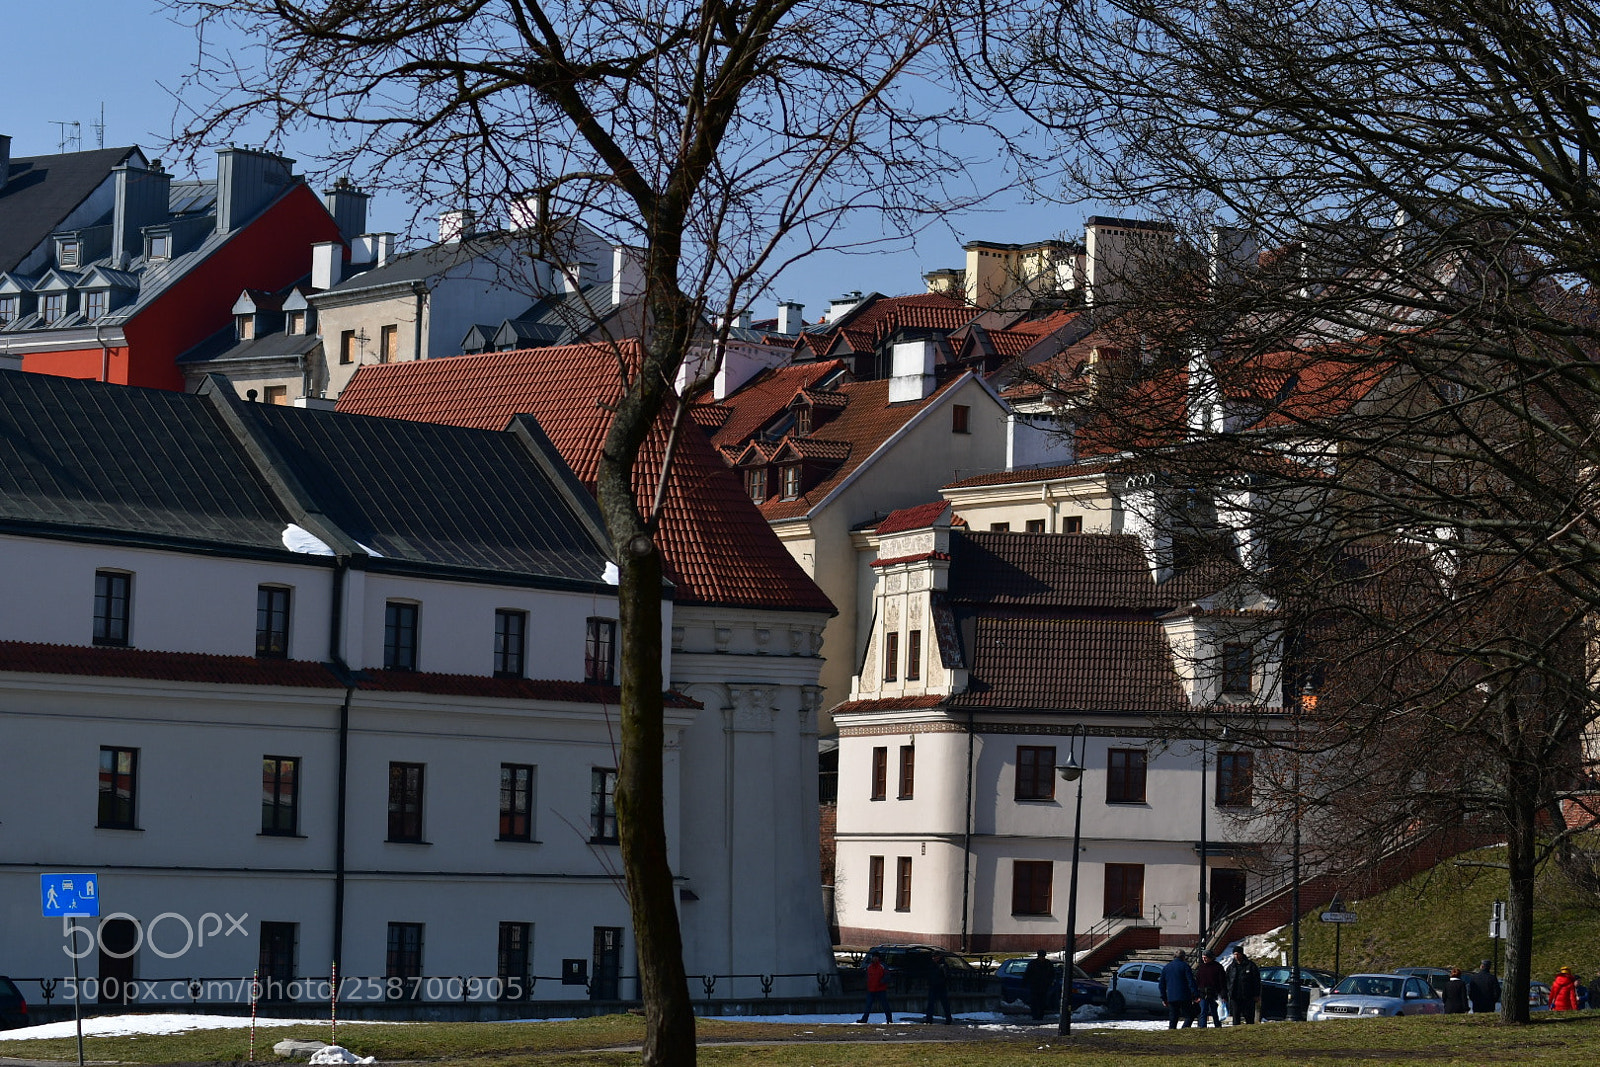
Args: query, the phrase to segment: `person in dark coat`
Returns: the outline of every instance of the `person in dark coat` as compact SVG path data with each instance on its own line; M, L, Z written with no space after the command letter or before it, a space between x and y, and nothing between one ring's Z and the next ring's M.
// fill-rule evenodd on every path
M953 1024L953 1019L950 1007L947 984L947 976L943 961L940 957L929 954L925 964L925 975L927 998L925 1009L924 1024L931 1024L934 1020L936 1006L941 1007L945 1024Z
M1253 1024L1256 1020L1256 1011L1260 993L1260 968L1247 957L1241 945L1236 945L1233 950L1231 965L1228 970L1227 991L1228 1006L1235 1025Z
M1460 968L1452 967L1441 991L1445 1014L1468 1013L1469 1003L1467 983L1462 977Z
M1195 974L1187 960L1186 953L1180 950L1163 968L1160 975L1158 986L1162 1002L1168 1009L1169 1029L1176 1029L1180 1024L1186 1028L1193 1025L1199 993Z
M1474 1013L1493 1013L1501 996L1500 984L1492 971L1490 961L1483 960L1479 968L1467 982L1469 1002Z
M1023 978L1024 984L1028 991L1028 1001L1032 1017L1035 1021L1043 1019L1049 1006L1049 993L1054 980L1054 964L1046 958L1045 950L1039 949L1034 959L1030 960L1024 971Z
M1218 1011L1218 1004L1225 994L1227 978L1227 971L1214 957L1213 953L1202 951L1201 962L1194 970L1199 996L1199 1028L1206 1028L1208 1016L1214 1025L1220 1027L1221 1023Z

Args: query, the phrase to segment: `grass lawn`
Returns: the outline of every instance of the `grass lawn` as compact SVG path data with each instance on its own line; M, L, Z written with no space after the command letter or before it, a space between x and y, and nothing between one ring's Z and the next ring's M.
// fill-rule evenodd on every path
M1600 1050L1600 1011L1542 1016L1526 1028L1507 1028L1491 1017L1416 1018L1178 1031L1083 1030L1059 1044L1052 1029L1026 1036L964 1028L958 1035L945 1028L831 1026L700 1020L700 1064L763 1067L1003 1067L1052 1061L1092 1067L1159 1062L1176 1058L1193 1067L1361 1064L1572 1064L1592 1061ZM626 1049L642 1040L642 1020L621 1015L557 1023L376 1025L343 1027L339 1037L355 1051L384 1061L419 1060L443 1064L491 1062L506 1065L619 1065L637 1063L638 1053ZM217 1030L176 1035L86 1039L86 1057L102 1063L233 1063L246 1059L248 1032ZM69 1040L4 1042L0 1056L72 1061L76 1046ZM258 1060L273 1060L271 1045L286 1036L326 1039L326 1027L263 1027L257 1038Z

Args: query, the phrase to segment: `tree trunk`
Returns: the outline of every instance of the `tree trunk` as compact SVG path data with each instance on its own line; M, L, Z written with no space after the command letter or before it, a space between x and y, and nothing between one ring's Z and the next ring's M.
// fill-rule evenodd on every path
M1507 909L1506 965L1502 989L1502 1020L1508 1023L1527 1023L1529 1019L1528 987L1530 979L1534 884L1537 870L1537 806L1513 786L1512 806L1509 811L1507 842L1509 883Z

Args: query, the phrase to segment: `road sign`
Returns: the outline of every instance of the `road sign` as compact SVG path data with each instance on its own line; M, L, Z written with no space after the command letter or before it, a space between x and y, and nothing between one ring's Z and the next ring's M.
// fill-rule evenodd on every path
M1344 924L1356 923L1358 919L1357 913L1346 911L1326 911L1320 914L1320 921L1327 923Z
M40 874L42 917L98 917L100 913L97 873L70 873L66 874Z
M1501 901L1493 901L1489 934L1492 939L1505 939L1506 933L1505 902Z

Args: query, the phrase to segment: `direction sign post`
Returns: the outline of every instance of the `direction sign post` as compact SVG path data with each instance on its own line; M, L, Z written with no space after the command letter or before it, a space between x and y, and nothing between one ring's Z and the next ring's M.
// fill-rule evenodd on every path
M1321 922L1335 924L1336 943L1335 948L1335 965L1334 970L1336 978L1340 977L1340 965L1342 925L1358 922L1356 913L1345 910L1342 901L1337 897L1330 903L1329 910L1322 912L1319 917Z
M40 874L41 907L43 918L61 917L67 922L69 947L75 950L76 921L78 917L96 917L100 915L98 876L93 873L73 873L69 874ZM84 1067L84 1050L81 1017L82 989L78 965L78 953L68 950L73 962L73 1002L79 1067Z

